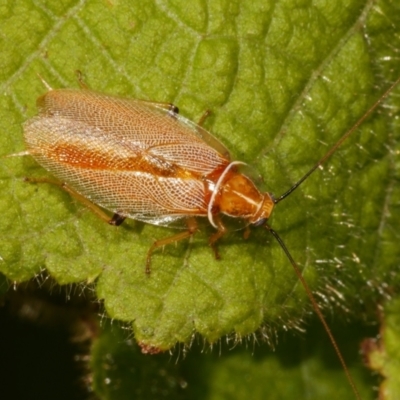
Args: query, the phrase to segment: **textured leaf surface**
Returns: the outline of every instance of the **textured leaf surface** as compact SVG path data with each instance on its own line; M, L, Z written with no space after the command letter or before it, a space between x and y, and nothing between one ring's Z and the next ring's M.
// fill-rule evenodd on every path
M197 121L207 108L214 112L205 125L233 151L234 157L254 165L262 176L267 190L279 195L304 174L357 119L400 72L398 60L400 9L393 1L349 1L302 3L291 1L190 2L101 2L97 1L33 2L21 0L1 5L0 78L1 155L24 150L21 123L36 113L35 100L44 90L36 74L43 76L53 87L77 87L74 70L82 70L89 87L104 92L177 104L185 116ZM31 158L2 158L0 165L0 211L0 269L10 280L23 281L46 269L60 283L97 280L97 291L111 317L132 322L136 339L145 345L167 350L178 341L188 342L196 331L211 342L233 331L241 338L267 323L273 329L295 326L310 308L306 297L281 249L264 230L254 230L246 242L240 232L232 232L220 241L221 262L215 261L206 241L212 230L206 224L192 242L183 242L154 254L150 279L144 275L145 254L154 239L172 235L174 231L129 221L117 229L106 225L56 186L25 184L23 177L48 176ZM398 123L399 97L397 89L384 105L328 162L276 210L270 224L279 232L324 306L342 305L333 312L353 317L361 312L374 315L377 299L389 288L393 294L398 287L399 249L399 166Z

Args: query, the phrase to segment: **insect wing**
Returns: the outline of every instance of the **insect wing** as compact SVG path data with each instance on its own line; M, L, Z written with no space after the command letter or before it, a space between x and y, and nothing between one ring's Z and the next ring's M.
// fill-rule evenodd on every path
M230 155L230 151L215 137L209 132L200 126L196 124L192 121L180 115L175 115L179 122L187 127L194 133L200 137L201 139L218 152L227 160L231 159Z
M166 225L177 219L191 215L206 215L205 188L203 178L218 168L222 168L229 163L225 148L215 138L215 146L211 147L203 138L209 141L213 138L209 133L182 117L178 118L150 103L107 96L86 90L75 90L63 89L51 91L38 99L40 114L24 124L25 140L30 154L44 167L79 193L95 203L109 210L134 219L161 225Z

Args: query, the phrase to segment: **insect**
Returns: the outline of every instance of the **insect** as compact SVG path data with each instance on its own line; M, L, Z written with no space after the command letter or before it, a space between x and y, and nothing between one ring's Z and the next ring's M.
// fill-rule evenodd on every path
M170 226L182 221L186 224L186 229L170 237L156 241L149 249L146 261L146 273L150 272L151 254L159 247L191 237L198 229L196 217L205 217L217 231L208 240L218 259L216 243L227 231L221 215L242 220L247 225L266 227L280 244L289 259L329 337L341 362L354 393L359 398L357 390L334 338L308 285L281 238L267 223L274 206L287 197L333 154L346 138L351 135L376 108L399 82L400 77L364 115L298 182L282 195L276 198L268 193L262 193L248 176L240 171L241 161L232 161L226 147L203 128L178 114L177 108L171 105L119 98L98 93L85 89L80 90L68 89L50 90L38 99L39 115L24 123L24 135L28 154L60 180L64 189L79 199L112 225L120 225L127 217L155 225ZM110 218L98 206L112 212L114 216Z
M83 200L100 206L115 213L112 218L104 217L111 225L120 225L126 217L157 225L168 226L182 219L186 220L187 230L172 237L155 242L148 252L146 272L150 271L151 253L158 247L184 239L194 234L198 230L195 217L207 217L210 223L217 231L210 239L210 244L219 258L215 243L226 233L220 214L242 219L253 225L262 225L269 217L274 205L274 198L269 194L260 192L249 178L238 171L238 166L245 163L231 160L227 149L215 138L201 127L178 115L174 106L118 98L85 90L60 89L50 91L38 99L39 115L24 124L25 140L29 153L44 167L66 184L65 188Z

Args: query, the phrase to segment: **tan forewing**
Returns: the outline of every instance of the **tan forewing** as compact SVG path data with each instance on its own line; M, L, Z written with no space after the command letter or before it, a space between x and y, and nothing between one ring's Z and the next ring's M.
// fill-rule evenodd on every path
M116 98L85 90L80 91L64 89L51 91L37 100L41 113L24 124L25 139L29 152L44 167L85 197L111 211L150 223L163 224L184 216L206 214L204 177L229 163L229 159L201 138L196 125L183 118L179 119L146 102ZM221 151L227 150L222 146Z

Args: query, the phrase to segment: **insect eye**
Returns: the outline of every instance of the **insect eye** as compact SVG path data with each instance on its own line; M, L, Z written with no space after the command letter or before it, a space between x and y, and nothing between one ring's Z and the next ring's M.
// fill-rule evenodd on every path
M259 220L252 224L253 226L258 227L263 225L267 220L267 218L263 218Z

